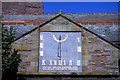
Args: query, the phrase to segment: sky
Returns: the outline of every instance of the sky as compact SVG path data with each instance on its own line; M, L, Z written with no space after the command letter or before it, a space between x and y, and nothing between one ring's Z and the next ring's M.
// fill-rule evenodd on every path
M97 13L102 12L110 12L111 13L118 12L118 4L120 4L119 2L45 2L43 3L44 7L44 12L47 13L58 13L61 9L63 13L92 13L99 12Z

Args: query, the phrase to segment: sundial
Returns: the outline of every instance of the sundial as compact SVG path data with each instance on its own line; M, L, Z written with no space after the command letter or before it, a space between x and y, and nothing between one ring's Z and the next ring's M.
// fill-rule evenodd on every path
M82 63L81 47L81 33L79 32L40 32L40 41L39 58L39 72L67 72L65 71L70 72L81 72L82 70L82 65L81 61Z

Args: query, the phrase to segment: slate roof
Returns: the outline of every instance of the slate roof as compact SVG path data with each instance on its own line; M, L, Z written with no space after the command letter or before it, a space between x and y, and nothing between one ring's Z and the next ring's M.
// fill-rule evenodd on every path
M72 20L120 20L119 15L120 17L120 13L82 13L84 14L81 13L79 14L64 14L65 16ZM44 14L40 15L3 15L3 20L48 20L54 17L56 14Z

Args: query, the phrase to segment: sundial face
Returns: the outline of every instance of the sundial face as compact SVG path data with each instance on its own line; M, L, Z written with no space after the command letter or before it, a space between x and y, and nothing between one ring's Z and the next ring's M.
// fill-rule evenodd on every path
M82 72L82 61L81 44L82 44L81 41L82 41L81 38L81 32L40 32L40 39L39 56L39 72Z

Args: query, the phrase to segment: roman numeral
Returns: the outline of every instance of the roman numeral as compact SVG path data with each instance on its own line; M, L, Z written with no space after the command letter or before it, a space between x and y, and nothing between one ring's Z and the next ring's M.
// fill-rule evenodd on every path
M45 65L45 60L42 60L42 65Z
M43 35L40 35L40 40L43 40Z
M40 43L40 48L43 48L43 43Z
M80 46L77 48L77 52L81 52L81 47Z
M78 36L77 38L78 42L80 42L80 38Z
M40 51L40 56L44 56L44 51Z

